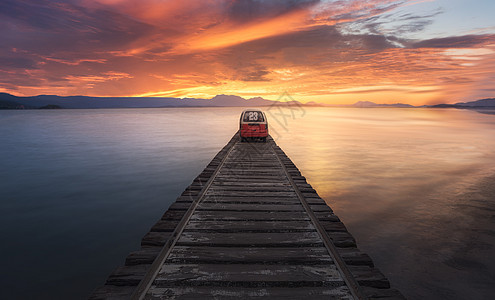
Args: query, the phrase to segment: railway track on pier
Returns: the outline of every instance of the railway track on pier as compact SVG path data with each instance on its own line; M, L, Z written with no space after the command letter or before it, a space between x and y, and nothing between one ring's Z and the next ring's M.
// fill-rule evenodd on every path
M399 292L391 288L387 278L374 267L371 259L357 249L355 241L343 224L324 201L306 181L297 168L270 137L266 143L242 143L235 134L231 140L183 193L142 240L142 248L127 257L125 266L118 269L110 275L105 285L95 291L91 299L220 299L243 298L327 299L403 298Z

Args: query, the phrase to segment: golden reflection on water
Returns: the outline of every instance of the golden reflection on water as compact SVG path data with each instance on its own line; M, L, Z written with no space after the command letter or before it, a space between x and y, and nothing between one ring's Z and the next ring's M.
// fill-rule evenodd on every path
M490 262L485 257L494 253L470 254L471 263L461 272L451 265L466 259L465 249L467 238L483 232L495 232L494 217L477 213L494 208L495 194L488 200L481 196L489 185L480 184L495 173L495 116L481 114L468 110L375 108L365 109L341 108L308 108L304 117L289 120L285 129L276 122L269 123L280 133L277 142L300 169L302 173L342 220L357 240L361 248L370 253L379 267L390 275L392 281L410 297L415 299L444 297L465 298L478 282L483 281L495 285L494 279L469 268L475 266L487 269ZM467 202L476 208L467 212L462 208ZM495 241L492 237L487 243L489 249L495 248ZM475 220L484 220L485 228L479 228ZM429 293L433 290L442 290L445 294ZM495 273L495 266L488 271ZM423 276L426 269L430 276ZM480 236L473 243L484 238Z
M493 166L493 151L495 143L491 138L495 132L494 118L471 112L451 110L412 109L346 109L310 108L304 118L289 120L286 130L276 129L281 133L277 142L304 171L311 183L316 186L321 194L333 197L332 193L341 193L354 189L369 186L376 186L386 190L394 189L390 181L397 185L405 186L430 184L442 181L445 176L456 176L473 175L478 172L488 172ZM270 122L271 126L280 126L275 122Z

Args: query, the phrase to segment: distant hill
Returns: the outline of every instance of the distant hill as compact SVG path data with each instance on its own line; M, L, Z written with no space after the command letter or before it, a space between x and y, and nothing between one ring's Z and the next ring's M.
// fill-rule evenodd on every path
M218 95L210 99L180 98L141 97L100 97L78 96L69 96L65 97L53 95L43 95L28 97L19 97L4 93L0 93L0 101L13 102L30 107L36 107L57 106L63 108L83 109L104 108L146 108L169 107L221 107L225 106L246 107L268 106L273 105L287 104L287 102L281 103L277 101L267 100L260 97L245 99L241 97L232 95ZM294 101L289 104L295 104L302 105L300 102Z
M23 105L21 104L13 101L1 100L0 101L0 109L16 109L21 107Z
M426 107L435 108L448 108L469 109L495 109L495 98L487 98L469 102L462 102L454 104L439 104L428 106Z
M0 109L39 108L62 108L83 109L106 108L147 108L170 107L259 107L275 105L294 105L334 107L350 107L363 108L386 107L413 108L418 107L412 105L400 103L390 104L379 104L369 101L359 101L350 105L334 105L312 102L304 104L297 101L279 102L258 97L247 99L233 95L218 95L210 99L182 98L160 97L105 97L71 96L43 95L27 97L19 97L5 93L0 93ZM464 102L453 104L448 104L426 105L420 107L439 108L485 109L495 109L495 98L489 98L468 102Z
M489 108L495 108L495 98L486 98L488 99L484 99L468 102L457 103L454 105L458 106L467 107L480 108L484 107Z
M22 107L22 104L15 101L17 99L16 97L9 94L4 93L0 93L0 109L17 109Z
M412 108L416 106L401 103L389 104L379 104L369 101L359 101L350 106L355 107L364 108L383 107L391 107L408 108Z
M464 102L453 104L442 104L419 106L415 106L407 104L400 103L392 104L378 104L373 102L367 101L359 101L351 105L353 107L365 108L372 107L390 107L413 108L418 107L441 108L458 108L465 109L469 108L476 109L484 109L482 108L491 109L495 109L495 98L489 98L468 102Z

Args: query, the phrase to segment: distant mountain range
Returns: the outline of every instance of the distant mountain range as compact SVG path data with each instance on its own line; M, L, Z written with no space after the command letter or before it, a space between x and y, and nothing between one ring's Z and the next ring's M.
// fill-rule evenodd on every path
M464 102L453 104L443 104L433 105L429 107L438 108L465 108L480 109L487 108L491 109L495 109L495 98L486 98L488 99L484 99L468 102Z
M0 108L38 108L50 105L55 105L63 108L80 109L109 108L146 108L169 107L202 107L243 106L266 106L279 104L279 102L264 99L260 97L247 99L238 96L226 95L218 95L211 99L177 98L141 97L99 97L77 96L71 96L65 97L53 95L43 95L28 97L19 97L4 93L0 93ZM296 101L290 103L300 105L302 104Z
M385 107L390 107L407 108L411 108L415 107L415 106L407 104L398 103L392 104L378 104L373 102L367 101L359 101L350 106L362 108Z
M351 105L330 105L311 102L304 104L297 101L280 102L278 101L268 100L258 97L247 99L233 95L218 95L210 99L180 98L136 97L100 97L78 96L69 96L43 95L27 97L19 97L6 93L0 93L0 109L13 109L56 108L83 109L106 108L147 108L170 107L254 107L277 105L293 105L316 106L349 107L368 108L385 107L413 108L417 106L399 103L393 104L379 104L368 101L359 101ZM458 108L479 109L490 108L495 109L495 98L490 98L469 102L465 102L453 104L441 104L421 107L444 108Z
M468 102L462 102L454 104L441 104L433 105L415 106L408 104L399 103L393 104L378 104L373 102L367 101L359 101L353 104L347 106L364 108L383 107L387 107L410 108L424 107L431 108L450 108L473 109L495 109L495 98L489 98Z

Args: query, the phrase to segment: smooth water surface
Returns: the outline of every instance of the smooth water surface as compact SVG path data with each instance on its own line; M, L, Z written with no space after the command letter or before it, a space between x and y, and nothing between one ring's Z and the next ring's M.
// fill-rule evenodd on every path
M378 268L410 299L492 299L495 292L495 188L495 116L464 110L438 109L379 109L307 109L302 117L289 122L280 131L278 143L300 169L320 195L334 210L357 240L360 249L370 254Z
M0 218L2 280L0 289L1 299L86 299L95 288L102 285L113 269L124 264L124 260L128 253L139 249L141 238L226 143L235 132L240 112L230 109L190 109L59 110L0 111Z
M127 253L138 249L141 238L183 190L228 141L237 129L241 108L164 108L154 109L0 111L0 218L2 276L0 298L37 299L85 299L100 285L114 268L123 264ZM272 136L356 237L359 247L371 255L376 264L407 297L413 299L489 299L495 288L495 116L462 110L404 109L294 108L266 108Z

